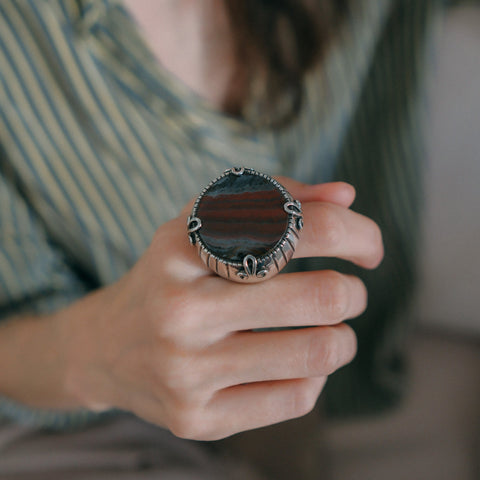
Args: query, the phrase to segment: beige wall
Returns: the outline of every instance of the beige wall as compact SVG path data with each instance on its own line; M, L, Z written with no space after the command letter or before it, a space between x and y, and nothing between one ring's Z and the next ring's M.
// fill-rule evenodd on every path
M460 332L473 333L480 336L480 72L480 8L476 7L456 8L447 18L436 43L436 59L429 75L430 109L427 122L428 144L428 169L426 191L425 243L421 257L422 282L419 291L416 313L424 324L441 326Z

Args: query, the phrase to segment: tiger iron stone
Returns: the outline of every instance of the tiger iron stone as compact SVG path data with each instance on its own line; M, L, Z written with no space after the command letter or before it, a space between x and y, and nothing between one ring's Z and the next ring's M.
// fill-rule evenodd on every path
M284 235L288 227L288 215L284 209L284 205L287 200L281 191L271 180L260 175L251 173L246 170L241 174L230 173L222 177L210 186L204 193L198 205L196 215L203 222L198 234L207 249L213 254L222 259L232 262L242 262L246 255L260 257L266 254L275 247Z

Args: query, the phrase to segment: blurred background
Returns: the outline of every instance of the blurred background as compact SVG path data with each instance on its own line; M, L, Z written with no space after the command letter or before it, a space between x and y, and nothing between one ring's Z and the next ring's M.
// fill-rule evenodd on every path
M424 238L420 258L421 283L411 313L417 324L411 347L411 386L406 400L400 409L383 417L355 422L328 424L325 444L330 452L331 480L480 480L480 7L472 6L453 9L436 29L431 63L428 67L428 111L426 117L428 156L427 160Z
M427 87L428 99L425 120L427 147L423 242L420 253L420 284L410 312L415 326L409 347L410 387L404 401L399 407L380 416L344 421L328 421L319 418L318 411L298 420L234 436L226 441L228 447L254 460L268 477L276 480L480 480L480 6L453 8L436 26L429 56Z

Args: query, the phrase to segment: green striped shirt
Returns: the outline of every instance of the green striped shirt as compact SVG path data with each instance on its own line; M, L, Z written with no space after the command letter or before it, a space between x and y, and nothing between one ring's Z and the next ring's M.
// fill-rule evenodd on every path
M254 131L240 120L221 114L178 81L155 60L120 0L0 0L0 319L22 313L52 312L97 288L112 283L129 270L148 245L156 228L171 218L213 178L230 166L243 165L274 175L281 174L312 183L341 179L352 183L358 191L355 209L375 219L383 229L387 258L376 272L359 272L351 266L318 260L296 262L299 268L333 267L358 273L368 285L371 303L365 315L352 323L359 336L359 354L353 363L331 377L325 394L328 410L334 414L358 413L389 406L398 399L404 382L403 347L407 323L401 314L414 284L414 256L421 199L421 160L417 96L428 22L442 2L410 0L353 0L345 25L322 66L306 78L306 103L297 121L282 131ZM26 423L59 428L82 424L99 416L89 412L34 411L5 398L0 399L0 414Z

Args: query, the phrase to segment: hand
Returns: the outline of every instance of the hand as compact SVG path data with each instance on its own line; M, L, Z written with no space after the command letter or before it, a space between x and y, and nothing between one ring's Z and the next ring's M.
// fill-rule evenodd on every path
M189 206L180 216L159 228L149 248L131 271L115 284L97 293L85 303L82 315L71 315L81 321L67 322L65 338L68 342L67 383L69 391L87 407L99 410L114 407L128 410L149 421L167 428L180 437L203 440L219 439L238 432L278 422L306 414L313 408L329 374L352 360L357 349L354 331L342 321L358 316L366 308L367 292L359 278L329 271L282 274L260 284L240 285L213 275L198 258L196 250L189 245L185 227ZM348 209L354 198L353 188L343 183L306 186L287 179L279 180L303 205L305 224L295 257L334 256L349 260L365 268L375 268L382 259L383 251L380 230L373 221ZM303 329L257 332L253 328L308 326ZM71 308L83 309L82 302Z

